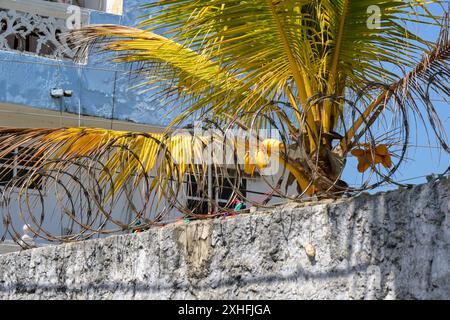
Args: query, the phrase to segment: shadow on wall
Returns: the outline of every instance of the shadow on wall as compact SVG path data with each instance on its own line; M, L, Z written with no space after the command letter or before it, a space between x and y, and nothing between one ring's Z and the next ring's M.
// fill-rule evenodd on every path
M383 194L359 197L346 206L335 206L329 213L331 225L330 251L333 260L339 261L353 272L350 283L351 298L362 299L367 298L376 299L389 298L412 299L423 299L427 298L450 299L450 196L450 180L444 182L418 186L409 191L405 189Z
M268 212L220 220L182 224L153 229L139 235L126 235L62 246L48 247L0 257L0 298L36 297L109 299L113 297L143 299L159 298L164 299L265 299L450 299L450 227L449 210L450 180L371 196L366 195L343 201L322 203L312 206L293 204ZM308 256L306 250L314 252Z

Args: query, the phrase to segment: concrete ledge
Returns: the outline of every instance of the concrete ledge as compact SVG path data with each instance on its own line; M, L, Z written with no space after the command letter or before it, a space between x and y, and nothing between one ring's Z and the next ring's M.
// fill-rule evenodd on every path
M11 241L12 242L7 241L9 242L0 242L0 255L13 252L21 251L22 249L20 246Z
M268 212L222 220L177 225L153 229L143 234L116 236L105 239L41 248L0 256L0 299L251 299L450 299L450 180L422 185L409 190L400 190L371 196L367 195L333 203L323 203L311 206L291 205Z

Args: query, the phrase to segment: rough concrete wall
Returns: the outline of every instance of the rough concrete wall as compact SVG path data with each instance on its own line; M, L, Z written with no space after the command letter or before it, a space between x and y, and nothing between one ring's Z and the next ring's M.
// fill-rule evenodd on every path
M114 236L106 239L42 248L0 256L0 299L34 298L85 299L172 299L176 298L213 299L246 299L250 298L285 299L398 299L450 298L450 218L449 209L450 180L439 183L418 186L410 190L402 190L370 196L366 195L334 203L323 203L311 206L292 205L267 212L227 219L157 228L139 235ZM308 257L305 248L316 252L315 258Z

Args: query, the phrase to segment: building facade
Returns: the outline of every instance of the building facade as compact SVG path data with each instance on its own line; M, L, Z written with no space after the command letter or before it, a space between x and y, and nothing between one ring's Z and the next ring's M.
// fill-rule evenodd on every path
M59 38L59 34L67 31L67 20L73 12L72 4L81 5L81 24L105 24L136 25L138 18L147 13L139 8L143 1L136 0L0 0L0 100L1 114L0 125L11 124L12 119L9 115L17 108L22 114L26 113L40 114L42 109L45 116L43 122L49 117L47 111L77 115L81 125L86 125L83 121L85 116L97 117L101 119L111 119L131 123L160 126L167 125L171 119L165 116L164 105L157 105L155 101L149 104L150 98L145 94L137 94L136 90L130 89L134 84L126 73L124 67L113 64L104 56L91 56L81 63L73 62L73 54L68 46ZM72 92L70 97L55 97L50 94L54 88ZM58 125L72 125L71 117L60 119ZM101 127L107 127L111 125L106 123Z
M114 24L135 26L140 17L149 14L140 8L144 1L136 0L0 0L0 127L47 128L74 127L93 127L127 131L152 132L164 129L173 119L166 115L167 109L163 104L151 99L151 93L141 93L130 88L137 83L129 78L126 67L114 64L105 56L88 56L85 61L76 62L69 46L60 35L68 30L67 22L73 12L74 5L81 8L81 25L98 24ZM0 231L0 240L20 237L23 233L23 219L35 227L41 223L46 232L63 236L81 229L63 214L57 212L61 209L61 203L54 188L38 187L28 195L26 201L18 200L18 193L0 200L0 211L4 221L8 220L14 231L6 230L2 225ZM124 199L122 204L120 200L111 214L116 217L126 217L131 224L136 208L130 208L130 200ZM183 201L200 213L208 211L208 203L201 199L189 195L190 191L186 189L181 195ZM256 201L265 197L260 180L249 178L242 182L243 190L257 190L253 198ZM212 196L223 205L228 201L231 195L230 189L219 192L212 191ZM76 211L85 210L81 194L72 204ZM28 211L28 218L20 217L19 212ZM42 211L46 213L44 221L38 222ZM0 159L0 169L2 161L14 161L10 159ZM6 185L8 181L0 181L0 185ZM24 201L28 205L34 208L25 208ZM174 212L173 217L179 216L179 212ZM10 243L6 251L12 250ZM138 194L135 203L139 203ZM19 169L22 173L26 168ZM11 199L6 203L6 198Z

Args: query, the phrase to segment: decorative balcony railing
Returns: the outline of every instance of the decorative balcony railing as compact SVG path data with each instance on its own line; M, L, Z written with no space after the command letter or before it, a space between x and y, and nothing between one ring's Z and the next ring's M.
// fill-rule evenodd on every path
M74 51L71 46L61 35L68 30L67 23L68 19L73 17L74 12L70 10L70 4L56 3L40 0L0 0L0 50L16 51L34 54L60 60L71 60L74 56ZM89 12L81 8L80 25L88 24L89 20Z

